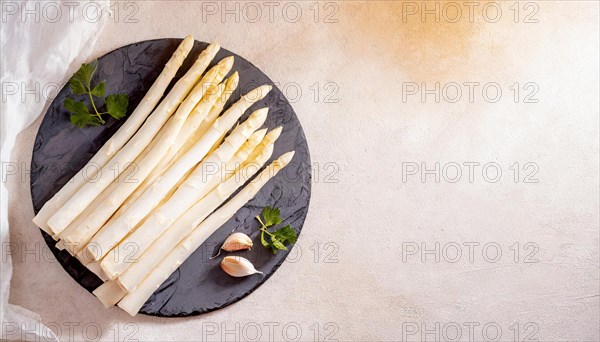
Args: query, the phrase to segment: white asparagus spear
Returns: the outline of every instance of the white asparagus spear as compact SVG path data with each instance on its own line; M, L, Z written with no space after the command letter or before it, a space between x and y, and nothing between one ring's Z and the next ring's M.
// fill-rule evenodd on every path
M80 254L78 254L77 257L85 266L102 279L105 283L95 290L93 293L103 303L106 308L113 306L127 294L127 291L114 281L108 279L108 277L105 272L101 270L100 263L96 261L92 263L84 259L84 257ZM172 193L167 196L171 197ZM87 266L91 264L91 268ZM94 272L98 271L99 273Z
M134 177L137 170L137 163L145 157L163 137L165 133L167 124L159 132L153 141L143 151L135 161L126 166L122 173L97 197L87 206L83 212L60 233L59 237L68 251L73 255L80 251L87 242L93 236L88 234L84 240L82 237L83 231L82 227L88 218L103 202L121 183L134 182L139 181Z
M205 96L195 108L186 120L182 128L175 141L161 161L152 171L150 174L110 219L114 220L152 184L174 161L174 156L185 149L184 144L189 141L206 117L209 111L209 105L215 97L218 103L225 91L231 93L237 86L239 80L239 76L236 71L225 83L217 86L210 85L206 92ZM84 239L79 234L79 239L73 240L77 237L71 234L76 233L82 234L82 231L75 232L84 222L87 218L121 182L133 181L129 179L130 174L135 173L135 167L136 163L134 162L125 169L118 179L106 189L89 205L85 209L80 215L63 230L60 235L70 237L70 242L60 240L55 246L60 249L67 249L73 255L80 251L83 247L91 238L94 232L87 232ZM142 160L146 155L153 148L156 143L161 141L163 132L167 125L165 125L157 135L152 142L138 157L136 161ZM226 75L220 74L216 79L220 79ZM220 73L228 71L221 68ZM56 241L59 236L52 236ZM211 95L213 99L209 98Z
M174 157L178 151L181 151L186 142L191 139L193 132L197 129L208 113L210 109L210 104L213 100L218 99L223 90L223 85L209 88L205 96L194 109L183 125L173 144L157 165L148 176L141 184L124 202L106 224L110 224L120 217L148 188L156 182L171 165L179 159L175 160ZM232 77L238 74L236 73Z
M81 254L76 254L75 256L78 260L78 261L99 278L103 281L105 281L109 280L108 277L104 271L102 270L99 262L95 262L87 258Z
M129 265L123 257L123 246L136 245L135 251L128 254L129 260L136 257L148 247L151 242L188 209L208 193L211 189L206 188L206 183L216 175L205 175L205 165L215 166L219 170L225 162L231 158L244 143L266 120L268 108L264 108L253 112L246 121L235 129L225 140L218 149L202 161L188 178L165 204L155 209L156 205L156 198L163 196L163 192L168 191L180 177L177 173L189 170L205 156L212 143L203 139L197 144L157 181L122 217L122 223L116 222L113 228L114 234L108 236L114 236L114 240L94 240L103 248L116 244L143 219L149 214L145 220L130 236L126 238L115 248L114 257L105 258L100 265L112 280ZM217 126L224 130L228 130L226 125ZM132 220L132 215L137 215L136 220ZM196 150L200 151L200 155L195 155Z
M163 70L134 111L130 115L120 128L102 147L85 166L48 201L45 204L34 218L33 222L46 232L51 233L47 221L56 211L66 203L69 198L75 194L85 183L89 177L96 177L97 168L104 166L127 142L132 137L155 107L163 95L166 89L195 43L191 34L182 41L165 66Z
M237 87L239 83L239 73L236 71L222 84L211 94L215 98L210 100L213 106L204 112L204 107L203 109L202 119L188 125L188 124L183 128L177 144L172 148L171 159L168 164L162 166L164 171L165 170L172 166L175 161L189 150L204 134L198 134L202 126L209 120L211 120L210 126L215 121L211 117L215 111L217 117L223 109L224 104L232 93Z
M167 168L164 164L168 157L174 157L172 156L185 147L182 147L194 132L192 130L197 129L203 121L204 112L206 105L210 100L206 100L206 96L213 96L210 88L205 96L186 120L178 136L166 155L163 158L157 167L153 169L151 173L117 211L106 224L110 224L119 217L148 188L162 173ZM120 184L111 184L107 189L90 204L78 218L69 225L61 234L63 238L59 244L64 247L73 255L79 252L90 240L97 230L82 229L80 228L88 217ZM239 77L236 71L225 83L225 87L218 87L214 96L221 94L217 101L210 111L209 116L216 105L221 109L223 108L219 103L227 91L229 94L238 86ZM151 150L155 143L160 143L166 124L149 146L140 156L138 162ZM121 182L128 179L128 174L135 171L135 163L124 171L119 180ZM159 172L157 168L163 168ZM107 207L104 212L109 211Z
M177 190L187 179L194 170L192 169L187 172L184 177L180 179L176 186L173 187L167 196L159 203L159 207L166 203L173 195ZM213 153L221 143L223 140L224 133L219 139L219 141L212 147L208 153L209 154ZM109 252L110 253L101 260L103 260L109 257L114 257L114 253L115 249L114 248ZM127 260L131 260L131 262L134 262L132 258L128 255ZM108 222L112 222L113 218ZM130 233L125 237L129 237ZM107 273L103 271L103 275ZM140 222L143 223L144 221ZM130 252L127 253L130 254Z
M173 194L177 189L189 176L193 170L189 170L177 183L167 194L164 198L160 201L159 206L165 203ZM111 225L122 216L117 216L116 212L105 225ZM87 254L85 254L89 257L91 256ZM91 241L91 236L90 239Z
M168 251L172 247L165 247L165 242L161 236L162 232L171 229L172 223L177 220L179 215L183 215L187 209L195 204L192 203L189 207L181 206L184 208L179 212L167 212L173 219L159 221L160 215L165 213L161 210L165 204L155 209L142 225L133 232L130 236L123 240L123 242L135 243L136 249L133 253L129 252L127 260L118 257L122 255L121 244L116 248L116 252L112 257L103 259L101 266L109 276L112 279L121 274L129 267L136 263L138 256L141 256L154 241L160 241L160 246ZM236 159L236 156L246 158L262 140L266 132L266 128L253 133L231 159ZM229 194L219 201L215 200L209 203L215 203L215 207L205 213L207 216L211 212L221 203L226 200ZM235 162L228 161L225 169L235 167ZM215 176L221 180L221 172ZM211 195L207 195L201 202L206 200ZM167 203L178 198L172 197ZM270 155L270 154L263 162L264 164ZM218 190L213 189L211 194Z
M230 126L250 107L255 103L265 97L272 87L267 85L263 85L249 92L243 96L226 111L223 116L215 120L211 125L211 129L207 130L205 137L210 136L207 140L215 140L215 136L219 136L220 141L227 130L222 128ZM96 230L86 228L86 231L93 231L92 235L96 233L99 228L104 224L109 216L114 212L111 207L116 205L110 201L105 201L106 203L98 208L98 210L88 220L87 224ZM216 116L227 100L230 94L224 93L221 98L221 104L217 100L218 107L212 109L207 120L211 120L211 116ZM233 78L232 82L237 86L237 78ZM227 88L234 90L233 86Z
M188 140L177 154L175 155L174 160L178 159L206 134L206 133L212 126L223 110L226 103L239 84L239 76L237 72L228 79L220 99L215 104L205 119L200 125L193 135L191 139ZM224 140L220 139L218 144Z
M88 217L106 198L110 194L123 182L132 181L137 181L129 178L136 178L130 175L135 174L135 163L126 168L119 178L118 182L114 182L83 211L61 234L62 239L55 246L61 250L65 249L72 255L77 254L90 240L96 232L80 228ZM165 156L161 162L144 181L117 211L106 224L110 224L120 217L124 211L132 205L143 193L168 167L163 163L168 156ZM224 104L233 90L237 85L237 72L227 80L221 99L216 101ZM188 137L195 132L180 132L175 142L169 152L172 157L178 146L184 145L183 139L188 138L188 144L192 138ZM200 119L200 103L186 121L182 130L191 127L197 127L198 123L193 121ZM214 115L214 118L206 118L212 123L223 107L224 106L217 103L213 107L209 115ZM213 152L221 143L226 132L225 131L221 137L210 150L209 154ZM141 159L147 154L147 151L151 150L155 141L143 152ZM160 142L163 129L157 136L156 142ZM180 158L174 157L167 166L171 165ZM162 172L155 172L158 167L163 167ZM183 150L187 151L186 147L182 147L179 151ZM178 187L184 179L183 178L177 186ZM213 183L212 188L217 185ZM222 87L219 92L224 89ZM213 181L217 181L216 177Z
M229 177L240 169L248 165L252 160L256 159L257 155L268 146L273 144L279 137L282 131L282 127L279 126L269 132L254 150L250 150L248 155L237 153L227 163L224 169L220 170L220 172L207 183L206 189L213 189L224 180L228 179Z
M160 143L166 131L167 125L165 125L157 135L157 136L135 161L126 167L117 180L112 183L65 229L61 232L60 236L70 254L74 255L80 251L89 241L99 228L94 228L95 226L88 224L91 220L91 215L97 211L101 211L104 213L111 208L103 205L107 198L119 187L124 183L133 182L139 182L135 175L138 169L137 166L144 157L153 149L156 144ZM110 215L109 212L104 215ZM170 117L169 121L173 120Z
M140 182L136 183L125 183L118 187L104 203L96 211L103 212L103 216L95 216L95 211L92 215L95 220L88 220L86 228L96 230L104 224L110 217L152 171L158 164L175 140L185 120L201 99L206 89L205 84L215 81L215 77L219 76L219 69L225 68L229 71L233 63L233 57L228 57L212 68L194 88L190 94L180 106L167 127L163 139L150 151L146 157L139 161L136 177ZM105 236L112 236L112 231L118 227L122 220L127 221L133 217L118 218L112 226L105 226L97 232L90 242L96 245L93 249L88 249L95 251L93 259L98 260L108 252L118 240L113 242L109 245L101 244ZM164 197L160 196L153 199L159 202ZM180 175L181 176L188 170L184 170ZM135 226L136 222L131 225Z
M118 173L113 170L116 165L118 171L126 164L134 160L151 141L196 83L219 49L219 45L211 45L203 51L185 76L181 78L136 133L100 170L97 178L94 182L86 183L75 193L51 216L47 223L53 233L58 234L64 229L117 177ZM205 88L201 87L202 91L195 92L202 94Z
M219 69L225 68L228 71L232 65L232 59L226 58L216 66L210 70L194 88L190 94L180 106L177 110L176 114L170 119L165 127L163 139L152 141L156 144L148 153L145 157L136 159L134 163L137 170L135 177L135 181L123 183L112 192L87 218L81 228L79 228L78 233L86 236L90 236L97 233L100 229L118 209L119 207L148 176L157 165L162 158L176 139L178 133L187 117L202 97L205 89L205 84L213 82L219 74ZM100 250L98 245L96 250ZM108 252L107 249L104 254Z
M106 274L101 268L101 266L99 262L92 262L88 264L85 267L93 273L99 278L103 281L105 282L109 280L109 278Z
M207 189L214 189L218 184L227 179L233 174L256 158L256 157L266 146L271 145L277 140L281 133L282 127L280 126L270 131L261 141L259 145L250 150L240 150L226 163L225 167L221 169L219 173L208 182ZM248 152L248 154L240 153L241 151Z
M83 233L82 231L77 231L91 214L101 205L106 197L110 194L123 182L139 182L139 180L129 176L135 174L137 170L137 166L163 137L164 133L172 118L171 117L151 142L136 159L133 163L128 164L122 174L107 188L103 190L102 194L95 198L74 221L61 232L61 237L66 236L68 239L71 254L78 253L89 240L95 231L86 233L86 239L82 239L81 235L79 235L79 239L76 239L77 235L73 236L72 234Z
M199 127L208 120L212 123L221 112L225 103L238 84L239 80L239 76L236 71L232 76L225 81L225 85L217 88L217 93L213 94L218 98L208 114L202 118L204 108L202 107L204 99L197 106L184 125L175 142L156 168L151 173L110 219L108 224L120 217L155 181L190 149L201 137L196 134L200 129ZM206 92L210 95L210 90ZM210 118L214 115L214 118Z
M94 290L93 293L103 304L107 309L113 306L127 294L127 291L120 287L118 283L113 281L109 280Z
M107 198L120 187L124 183L139 183L140 181L135 175L141 163L157 144L163 144L162 140L169 127L171 126L170 122L175 118L171 117L148 146L144 150L133 163L127 166L118 179L113 182L97 197L86 208L82 213L61 232L60 237L64 240L64 244L72 255L78 253L89 241L108 217L112 214L111 210L112 206L108 206L104 205ZM213 78L209 74L207 78ZM212 70L213 73L217 72Z
M74 254L79 261L102 280L105 281L109 280L109 278L106 274L101 268L99 261L95 261L87 254L79 248L77 254ZM176 189L172 189L172 190L167 196L168 199ZM190 174L188 173L180 182L183 182L187 177ZM160 203L162 204L167 201L164 200ZM65 240L60 240L63 241Z
M63 250L65 250L66 246L64 240L59 240L55 245L56 248L62 251Z
M72 252L76 253L83 249L96 233L105 223L107 219L116 209L121 201L113 202L107 202L102 200L99 207L87 220L84 225L71 236L65 236L66 240L70 241L70 246L75 246L79 248ZM213 111L219 112L224 107L220 102L225 103L231 93L224 93L221 98L217 102L209 114L209 116L214 115ZM237 87L238 81L237 73L233 74L226 83L226 90L233 91ZM115 213L106 225L111 224L121 216L126 207L122 211L119 207L120 212ZM238 106L238 110L242 110L253 103L246 103L243 98ZM128 190L122 187L118 190L122 192ZM122 195L116 195L127 197L126 193ZM221 135L219 141L223 140ZM88 255L89 259L94 257ZM159 143L159 140L152 143ZM135 166L140 162L136 161Z
M182 128L180 133L174 143L169 150L169 152L161 162L159 171L162 173L167 170L184 154L188 152L191 148L200 138L195 138L196 133L216 106L223 110L219 103L226 92L229 93L235 90L239 82L239 73L236 71L225 81L217 86L216 84L208 89L205 96L196 107ZM221 75L217 78L220 80L226 75Z
M87 267L92 261L88 259L86 259L81 255L77 254L73 256L77 257L76 258L82 265Z
M74 255L80 251L93 235L93 233L87 231L83 228L87 219L106 199L117 187L121 185L122 181L113 183L106 189L60 234L61 239L57 245L64 246L67 251L72 255ZM135 178L135 167L130 166L120 175L120 179L124 179Z
M199 225L173 250L159 264L156 268L152 270L136 288L125 296L117 305L134 317L142 306L157 288L209 237L232 217L234 216L237 211L253 198L267 181L290 162L294 153L293 151L285 154L275 161L259 174L252 182L247 185L235 196L224 205L213 213Z
M143 279L162 260L201 222L211 213L222 204L240 187L258 171L271 156L273 151L273 146L272 144L262 149L255 159L250 161L253 165L240 169L206 196L187 211L157 239L150 246L139 258L136 262L130 264L124 273L118 277L117 281L128 291L132 291Z

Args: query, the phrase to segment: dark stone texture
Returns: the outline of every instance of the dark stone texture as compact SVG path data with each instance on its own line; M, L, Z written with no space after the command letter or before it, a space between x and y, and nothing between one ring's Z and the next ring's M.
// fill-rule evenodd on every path
M170 276L145 304L140 313L164 317L192 316L222 308L245 297L265 282L284 261L289 252L279 251L276 256L260 245L257 222L254 218L266 205L280 207L284 225L289 224L299 233L307 215L311 189L311 162L306 139L299 121L291 106L282 93L265 74L245 59L222 48L211 65L227 56L235 55L234 71L239 71L240 85L226 106L238 100L241 95L262 84L272 84L273 89L266 98L257 103L244 114L242 121L254 110L267 106L271 109L264 127L271 129L283 124L283 133L276 143L271 161L288 151L295 150L296 154L290 164L266 184L260 192L231 219L216 232L175 272ZM65 86L50 106L41 124L34 145L31 166L31 191L34 209L36 213L94 154L124 122L109 119L106 125L81 129L72 126L69 121L69 115L62 104L66 96L72 96L69 87ZM106 80L107 94L126 93L130 98L129 113L134 109L152 84L181 40L177 39L161 39L141 42L122 47L99 58L99 66L94 81ZM56 249L50 236L42 232L47 244L63 267L79 284L91 292L103 282L66 252ZM225 255L242 255L253 262L256 268L264 272L265 276L255 275L244 278L233 278L224 273L218 264ZM223 241L234 230L244 232L253 238L256 246L250 251L222 254L217 258L209 260L210 256L215 254ZM171 85L187 71L198 55L209 44L197 42Z

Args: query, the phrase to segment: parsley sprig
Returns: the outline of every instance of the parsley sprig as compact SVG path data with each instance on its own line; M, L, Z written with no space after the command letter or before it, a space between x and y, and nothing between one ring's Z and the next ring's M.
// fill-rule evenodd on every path
M73 75L69 81L70 87L74 95L88 95L94 112L90 112L85 102L81 101L76 101L72 98L66 98L63 104L68 111L71 112L70 120L73 125L82 128L88 125L95 126L105 124L105 121L101 115L109 115L117 120L125 117L128 105L128 95L124 94L115 94L106 96L104 100L106 111L99 112L94 100L95 97L104 97L106 85L106 81L102 81L93 87L91 82L98 66L97 60L87 64L84 63L78 71Z
M262 212L262 220L259 214L256 218L262 226L258 228L261 232L261 244L266 248L270 248L275 255L278 250L287 250L287 245L297 242L297 235L294 229L289 225L271 232L266 229L279 224L283 221L280 216L280 210L272 207L265 207Z

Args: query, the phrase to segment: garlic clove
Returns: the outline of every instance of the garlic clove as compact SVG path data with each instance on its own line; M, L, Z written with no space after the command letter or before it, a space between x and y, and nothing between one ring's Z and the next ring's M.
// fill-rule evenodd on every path
M226 239L221 248L222 249L229 252L250 249L253 247L253 243L250 237L243 233L238 232L232 234Z
M252 263L248 260L242 257L236 256L227 256L222 260L221 264L221 268L228 274L234 277L243 277L251 275L258 273L263 275L263 273L255 269Z

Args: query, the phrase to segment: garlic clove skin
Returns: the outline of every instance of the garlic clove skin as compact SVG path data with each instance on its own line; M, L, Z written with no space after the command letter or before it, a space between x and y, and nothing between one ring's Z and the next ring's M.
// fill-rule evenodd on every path
M253 243L250 237L243 233L238 232L232 234L226 239L221 248L222 249L229 252L250 249L253 247Z
M225 272L231 276L236 277L243 277L251 275L258 273L263 275L263 273L255 269L252 263L248 260L242 257L236 256L228 256L223 259L221 263L221 267Z

